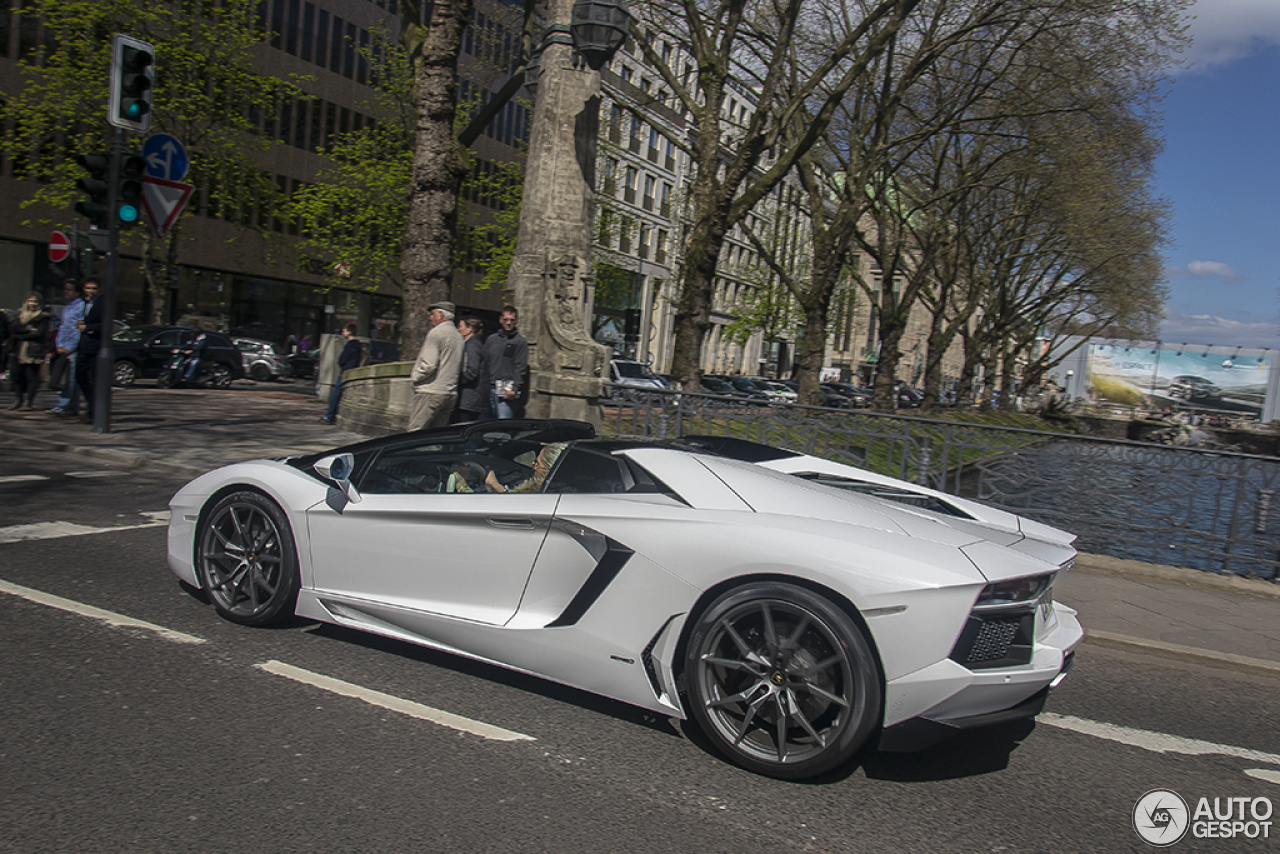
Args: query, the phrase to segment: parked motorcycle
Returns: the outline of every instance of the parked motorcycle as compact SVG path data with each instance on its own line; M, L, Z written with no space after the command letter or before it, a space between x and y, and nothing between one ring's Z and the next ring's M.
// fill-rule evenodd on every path
M204 361L197 369L195 376L190 380L186 377L191 360L195 358L195 349L175 349L169 362L157 378L157 387L164 389L187 387L218 389L229 388L232 379L231 372L226 365L211 361Z

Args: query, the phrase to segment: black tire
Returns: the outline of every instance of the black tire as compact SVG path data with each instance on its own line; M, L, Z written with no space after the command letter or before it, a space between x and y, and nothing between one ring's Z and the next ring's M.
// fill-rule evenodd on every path
M196 535L196 569L200 584L221 616L233 622L253 626L266 625L288 617L293 611L299 587L299 572L295 543L287 518L275 502L260 493L246 490L232 493L222 498L204 515Z
M256 382L263 383L271 381L272 375L270 368L266 365L261 363L255 363L250 370L250 378Z
M209 367L207 371L201 379L201 383L205 388L220 389L224 389L230 386L232 379L231 371L226 365L219 363L215 363Z
M685 686L690 714L718 751L735 763L754 772L781 779L803 779L825 773L847 762L875 729L881 708L882 686L874 656L863 634L846 613L822 596L796 585L768 582L747 585L725 593L704 612L691 632L685 658Z
M121 359L114 362L113 379L113 384L118 387L127 387L133 385L137 380L139 371L136 365L127 359Z
M166 368L157 378L156 383L158 388L163 389L168 389L173 388L176 382L178 375L177 371Z

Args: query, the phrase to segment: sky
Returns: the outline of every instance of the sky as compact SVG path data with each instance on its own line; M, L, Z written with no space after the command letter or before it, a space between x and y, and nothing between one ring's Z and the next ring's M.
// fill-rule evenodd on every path
M1164 253L1170 297L1159 336L1163 342L1280 349L1280 0L1197 0L1190 10L1193 45L1184 56L1185 67L1175 69L1163 106L1165 150L1158 162L1154 192L1173 203L1172 244Z

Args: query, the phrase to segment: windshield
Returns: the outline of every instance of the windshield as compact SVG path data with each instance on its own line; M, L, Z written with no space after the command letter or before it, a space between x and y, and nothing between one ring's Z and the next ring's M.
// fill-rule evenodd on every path
M625 362L617 361L614 365L620 377L631 379L656 379L656 375L650 370L648 366L637 362Z

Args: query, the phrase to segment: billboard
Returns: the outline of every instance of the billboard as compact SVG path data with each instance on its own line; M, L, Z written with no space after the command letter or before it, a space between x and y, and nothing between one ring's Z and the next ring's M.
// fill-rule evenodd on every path
M1149 405L1158 408L1192 408L1234 413L1260 419L1264 410L1271 378L1272 359L1268 351L1205 347L1201 346L1176 348L1161 344L1143 346L1130 342L1091 343L1085 345L1086 371L1086 395L1095 400L1131 405Z

